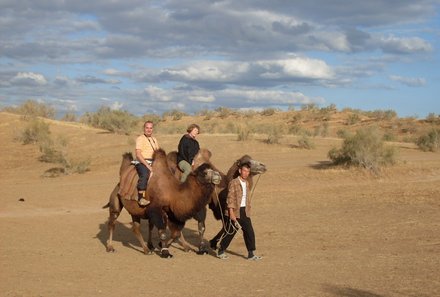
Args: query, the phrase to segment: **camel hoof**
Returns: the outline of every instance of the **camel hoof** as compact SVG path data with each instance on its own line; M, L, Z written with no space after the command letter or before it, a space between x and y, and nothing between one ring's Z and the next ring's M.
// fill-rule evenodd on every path
M111 246L107 246L106 251L109 252L115 252L115 249Z
M146 250L144 250L144 254L147 255L152 255L153 253L154 252L150 249Z
M201 255L208 254L208 251L206 250L202 250L200 249L197 251L196 252L197 255Z
M161 255L160 253L161 258L172 258L173 256L174 255L170 254L168 249L167 248L163 248L161 251Z
M147 246L150 251L153 251L154 249L154 245L153 244L149 242L148 244L147 242Z

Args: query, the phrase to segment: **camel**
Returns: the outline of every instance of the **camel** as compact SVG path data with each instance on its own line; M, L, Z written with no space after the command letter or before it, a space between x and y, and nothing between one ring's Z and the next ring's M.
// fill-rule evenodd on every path
M144 241L140 231L140 223L141 219L148 219L157 227L161 244L161 250L160 255L165 258L172 257L168 250L169 242L165 229L168 220L169 225L176 226L177 230L183 226L185 221L193 216L199 211L206 206L214 189L215 185L220 183L221 177L217 171L213 170L211 165L206 163L202 164L190 174L185 182L181 183L175 179L168 166L165 151L160 149L154 153L153 174L150 179L147 188L146 197L150 200L150 204L145 207L139 206L136 200L131 200L125 199L119 196L119 184L115 187L110 196L110 201L105 207L109 207L109 219L108 223L109 233L109 239L107 242L107 252L113 252L114 248L112 244L112 239L116 221L123 208L124 208L131 214L133 222L133 232L141 245L145 254L150 254L152 247L150 243L151 233L151 229L149 236L149 245L147 246ZM124 154L120 169L120 175L127 169L133 159L131 153ZM171 231L171 237L175 238L178 236Z
M199 153L196 159L198 163L202 160L211 164L215 170L219 172L221 176L221 183L216 187L219 188L218 197L215 192L211 195L211 199L209 203L209 207L217 220L222 220L222 212L226 207L226 200L228 192L228 186L230 181L238 176L239 172L238 170L240 165L247 162L251 164L251 173L248 179L252 189L253 183L253 177L259 174L264 174L267 170L266 166L262 163L253 159L248 155L243 156L232 164L226 175L220 171L213 165L209 161L211 154L209 151ZM197 254L208 254L208 249L204 240L205 224L207 213L207 208L204 207L192 217L198 222L199 244ZM175 234L171 238L169 243L178 238L185 251L190 250L189 246L177 226L176 227L171 222L168 226L172 234ZM170 168L177 180L180 180L181 171L177 167L177 152L173 151L168 154L167 157ZM150 233L151 235L152 226L150 223ZM213 240L218 241L217 236Z

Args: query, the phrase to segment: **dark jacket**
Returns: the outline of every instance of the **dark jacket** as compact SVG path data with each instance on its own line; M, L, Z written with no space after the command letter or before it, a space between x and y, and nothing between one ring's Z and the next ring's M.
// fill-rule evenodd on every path
M177 160L178 163L183 160L187 161L190 165L192 162L195 156L199 151L199 143L193 138L187 134L186 134L181 137L178 147L178 151Z

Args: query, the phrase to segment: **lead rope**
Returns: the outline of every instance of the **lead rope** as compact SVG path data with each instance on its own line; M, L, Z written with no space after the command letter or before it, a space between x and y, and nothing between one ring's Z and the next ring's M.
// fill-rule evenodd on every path
M228 234L232 234L235 232L239 232L241 229L241 227L238 223L238 226L236 226L232 224L230 224L228 229L226 229L226 224L224 216L223 211L221 208L221 206L219 198L217 191L217 187L215 187L216 198L217 200L221 215L221 219L222 221L224 232L218 241L219 242ZM252 192L251 190L250 198L252 199L255 189L261 176L262 175L259 175L255 184L256 185L252 187ZM231 228L232 226L232 230Z

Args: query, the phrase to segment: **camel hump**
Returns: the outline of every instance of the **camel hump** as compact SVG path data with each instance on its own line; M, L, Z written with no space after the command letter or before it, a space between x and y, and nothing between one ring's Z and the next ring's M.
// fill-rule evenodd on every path
M153 159L156 160L162 158L166 158L166 154L164 150L160 148L156 150L155 151L153 155Z
M167 154L167 160L169 164L177 164L177 158L178 152L176 151L172 151Z

